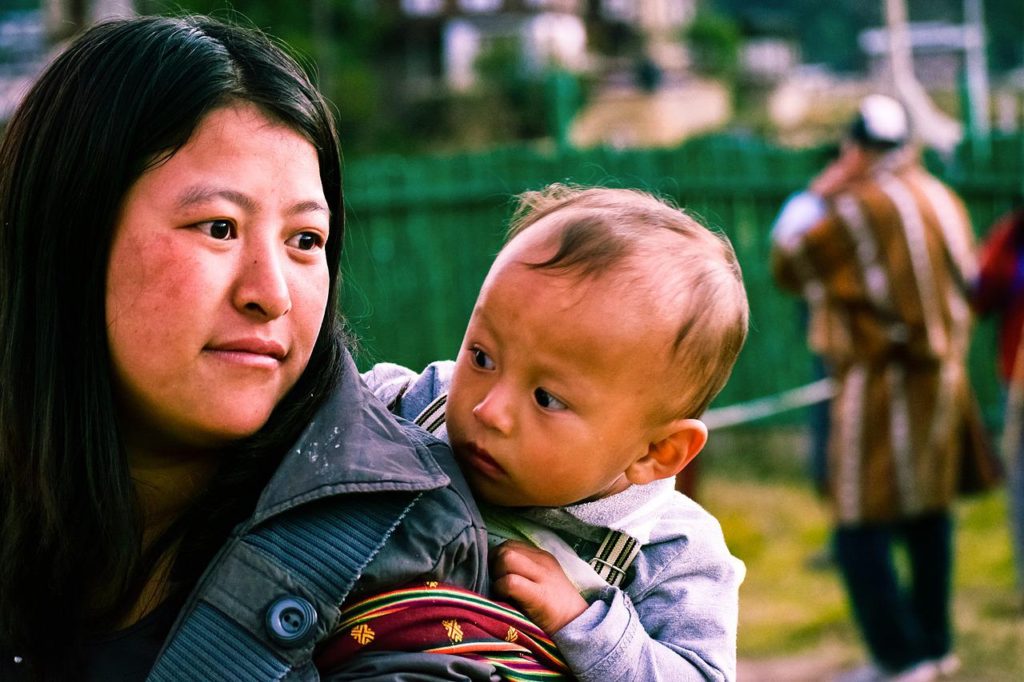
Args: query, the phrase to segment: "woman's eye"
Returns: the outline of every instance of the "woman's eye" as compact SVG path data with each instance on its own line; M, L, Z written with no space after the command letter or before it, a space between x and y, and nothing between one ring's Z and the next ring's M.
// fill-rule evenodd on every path
M551 410L564 410L569 408L560 400L542 388L538 388L534 390L534 397L537 404L543 408Z
M480 368L489 370L494 369L495 366L493 360L484 351L477 349L472 349L471 351L474 364Z
M200 231L214 239L219 240L228 240L234 236L234 232L232 222L225 220L215 220L198 223L196 226Z
M322 247L324 242L323 238L316 232L306 231L308 232L302 232L290 238L286 243L290 246L303 251L310 251Z

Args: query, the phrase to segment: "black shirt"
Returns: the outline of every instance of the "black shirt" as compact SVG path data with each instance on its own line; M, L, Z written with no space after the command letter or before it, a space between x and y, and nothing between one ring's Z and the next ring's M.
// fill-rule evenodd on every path
M86 642L80 647L76 662L69 672L68 678L85 682L141 682L145 680L179 611L181 605L175 601L168 601L159 606L136 623L126 628ZM15 662L13 657L5 655L0 661L0 680L18 680L24 678L24 665ZM54 627L59 627L59 619L55 619Z

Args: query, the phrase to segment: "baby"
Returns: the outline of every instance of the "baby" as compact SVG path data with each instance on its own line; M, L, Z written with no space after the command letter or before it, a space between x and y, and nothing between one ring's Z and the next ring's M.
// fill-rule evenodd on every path
M363 377L392 410L448 440L483 509L490 533L503 543L493 551L494 593L515 603L553 639L574 674L581 680L730 680L735 678L738 590L745 568L728 551L718 522L696 503L674 490L674 477L702 450L708 433L699 417L724 385L747 335L748 306L739 266L730 243L679 210L642 191L557 186L523 195L508 236L480 291L456 362L433 363L421 374L390 364L378 365Z

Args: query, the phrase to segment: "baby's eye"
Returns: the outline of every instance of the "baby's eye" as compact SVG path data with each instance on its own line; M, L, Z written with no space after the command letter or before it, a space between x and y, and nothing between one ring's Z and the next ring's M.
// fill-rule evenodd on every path
M311 251L318 248L322 248L324 244L324 240L318 233L310 231L304 231L290 238L285 244L303 251Z
M543 408L551 410L564 410L569 408L563 402L542 388L538 388L534 390L534 397L537 404Z
M230 221L224 220L213 220L197 223L195 226L198 230L214 239L223 241L234 238L234 227Z
M479 349L471 349L472 358L475 365L480 368L490 370L495 368L495 365L493 361L487 354L487 353Z

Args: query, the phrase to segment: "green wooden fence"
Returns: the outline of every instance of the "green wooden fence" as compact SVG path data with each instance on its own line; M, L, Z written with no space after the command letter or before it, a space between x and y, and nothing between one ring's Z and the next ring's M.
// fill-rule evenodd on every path
M344 265L344 312L359 342L356 361L364 368L376 361L389 360L420 368L431 360L454 357L479 286L498 248L517 193L556 181L647 189L671 199L732 239L742 265L752 310L751 334L730 382L715 404L725 405L774 393L806 383L811 374L796 301L774 288L768 265L768 228L786 196L803 185L827 161L827 149L786 150L752 139L704 138L673 149L619 151L610 149L556 151L526 147L447 156L366 158L346 163L348 218ZM929 165L961 193L968 205L979 234L1001 213L1010 208L1024 183L1024 139L998 138L986 149L963 145L952 160L928 159ZM992 323L981 324L972 349L971 373L988 416L997 418L998 388L994 377ZM775 420L784 422L800 418L792 413Z

